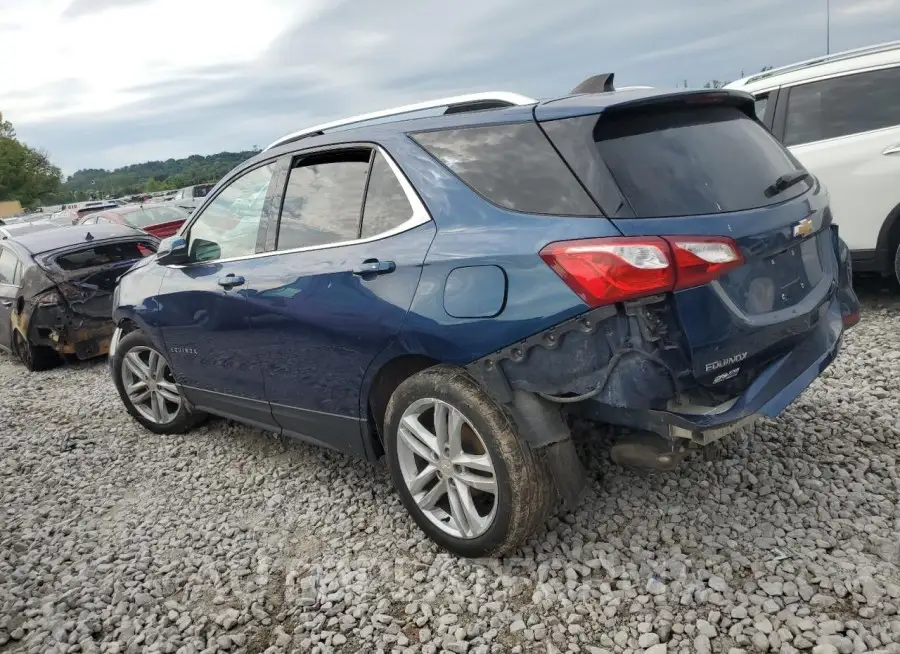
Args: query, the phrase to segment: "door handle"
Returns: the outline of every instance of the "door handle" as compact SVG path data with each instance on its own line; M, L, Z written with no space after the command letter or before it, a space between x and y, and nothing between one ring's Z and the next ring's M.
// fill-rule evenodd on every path
M396 267L394 261L380 261L376 259L364 261L362 264L354 268L351 272L355 275L364 277L390 273L394 271Z
M12 306L13 302L11 301L3 301L2 304L2 306L8 308Z
M235 276L234 274L230 274L225 276L218 279L218 284L224 288L228 289L237 286L242 286L245 282L245 278L242 276Z
M900 142L883 150L882 155L889 155L900 154Z

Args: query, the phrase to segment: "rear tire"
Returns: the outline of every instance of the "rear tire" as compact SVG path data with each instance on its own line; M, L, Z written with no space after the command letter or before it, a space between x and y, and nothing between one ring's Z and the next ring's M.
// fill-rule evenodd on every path
M29 371L34 372L49 370L60 365L62 361L58 353L49 347L43 346L36 346L31 343L18 330L14 330L13 346L16 355Z
M167 360L148 336L140 331L132 331L120 340L111 361L112 376L117 390L128 413L145 428L157 434L172 434L183 433L200 424L208 416L201 412L194 411L189 405L175 381Z
M556 496L549 472L518 434L513 419L462 370L446 366L435 366L409 377L393 393L387 407L384 428L387 459L394 484L406 509L429 538L447 551L462 557L494 556L506 553L521 545L547 518Z

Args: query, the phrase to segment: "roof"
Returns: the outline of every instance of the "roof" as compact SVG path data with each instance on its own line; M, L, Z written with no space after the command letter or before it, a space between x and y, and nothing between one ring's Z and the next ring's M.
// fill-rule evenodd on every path
M725 87L753 92L848 72L891 65L900 63L900 40L839 52L806 60L759 73L732 82Z
M21 234L23 235L9 239L15 242L33 254L41 254L95 240L103 240L138 236L143 237L149 237L146 233L128 226L109 223L111 224L103 224L66 226L35 233ZM87 238L89 233L93 239Z
M335 121L324 125L303 129L280 138L267 148L232 171L229 176L264 161L304 148L310 148L349 143L379 142L411 132L521 122L537 117L541 120L599 112L613 105L673 95L718 93L751 101L750 97L740 91L708 90L677 90L642 86L638 87L624 87L612 92L572 95L546 100L536 100L504 92L495 92L435 100ZM487 96L505 99L497 102L519 102L502 106L470 109L475 104L488 102ZM433 109L442 107L453 108L454 104L465 111L451 111L435 115ZM431 110L431 115L408 116L410 113Z
M0 228L0 232L4 237L15 238L17 234L22 234L42 231L50 229L58 228L58 225L48 221L40 220L25 222L7 224Z

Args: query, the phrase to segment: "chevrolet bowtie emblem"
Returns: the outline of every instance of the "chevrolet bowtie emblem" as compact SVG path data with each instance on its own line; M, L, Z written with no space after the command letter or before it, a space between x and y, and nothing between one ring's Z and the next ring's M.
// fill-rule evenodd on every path
M793 226L793 237L801 237L805 236L809 234L813 231L813 221L809 218L805 218Z

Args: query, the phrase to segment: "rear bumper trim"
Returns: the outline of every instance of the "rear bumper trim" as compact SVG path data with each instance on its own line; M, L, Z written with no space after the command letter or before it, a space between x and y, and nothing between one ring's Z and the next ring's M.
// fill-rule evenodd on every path
M649 430L670 438L689 439L700 444L707 444L750 424L762 416L774 418L806 389L834 359L840 350L843 328L840 304L835 297L814 330L794 349L769 365L739 397L715 407L699 407L688 404L670 405L670 410L645 410L615 407L589 400L573 408L584 417L636 429ZM676 405L680 410L674 411Z

